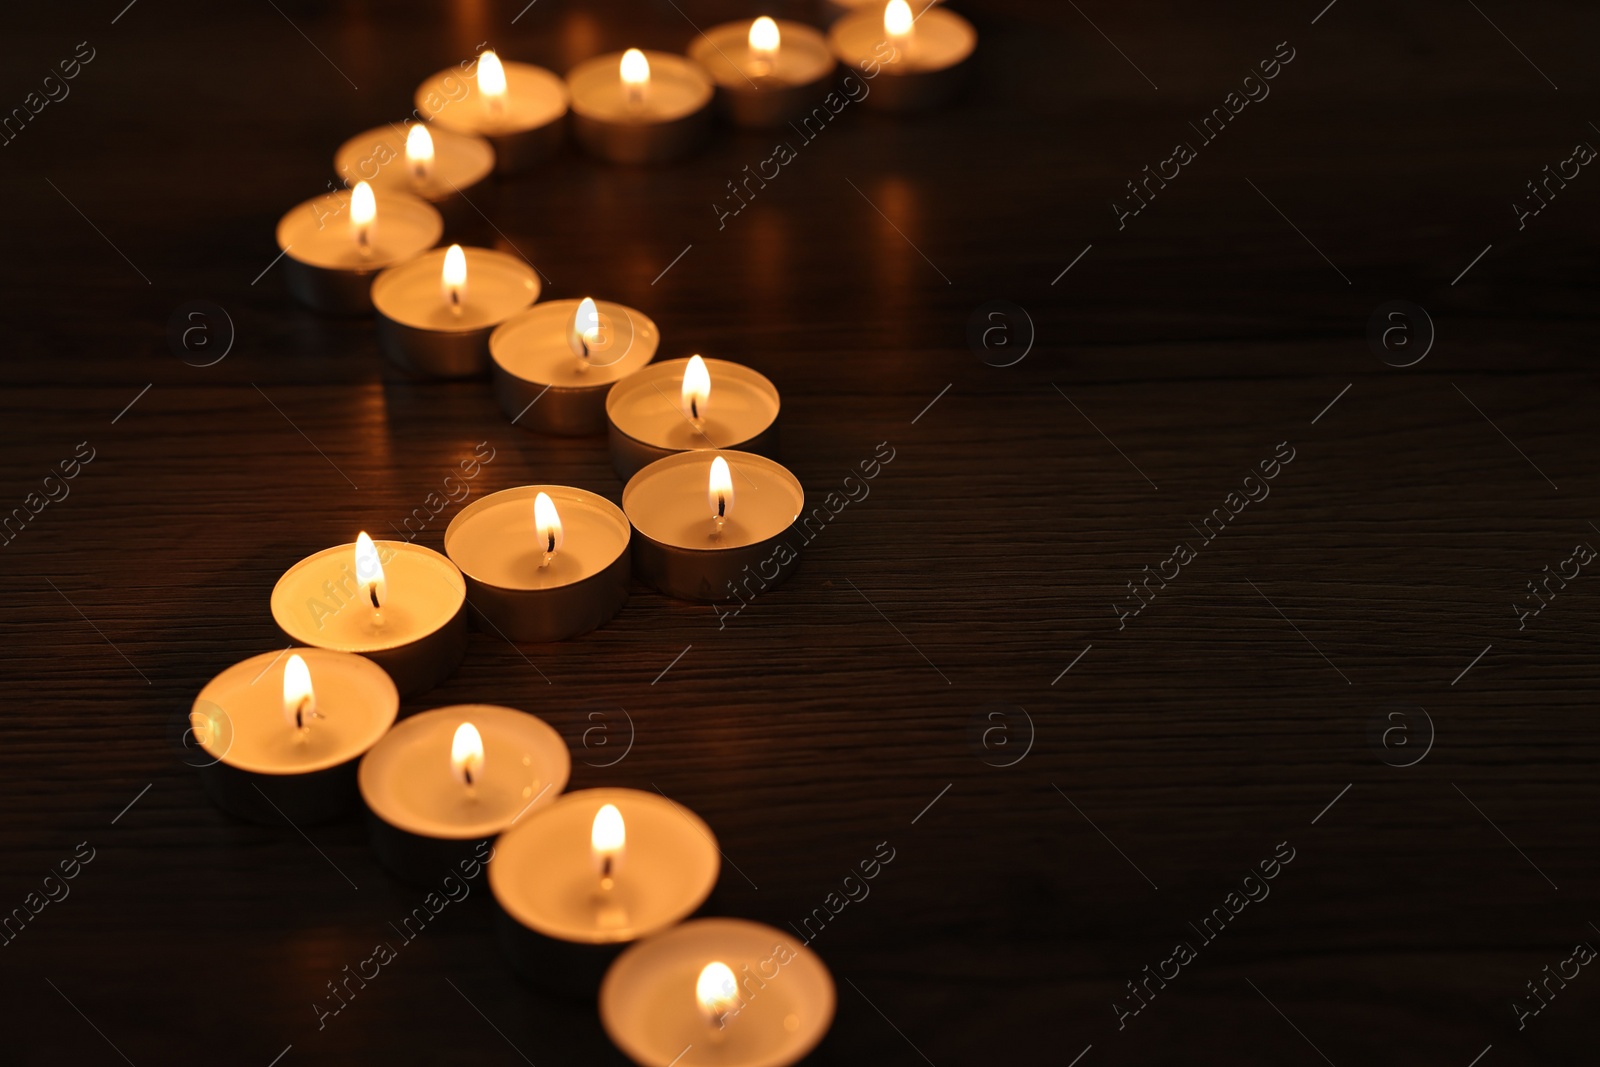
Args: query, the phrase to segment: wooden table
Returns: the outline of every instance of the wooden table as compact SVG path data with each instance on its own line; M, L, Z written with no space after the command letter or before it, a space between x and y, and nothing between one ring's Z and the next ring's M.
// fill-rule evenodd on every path
M1596 173L1568 160L1576 143L1600 144L1592 54L1600 13L1574 4L1137 4L1008 2L971 11L982 37L972 92L955 108L909 119L846 109L796 154L738 215L717 221L726 185L771 155L776 135L727 131L685 164L631 171L568 155L476 198L498 245L536 263L553 298L597 294L646 310L663 328L665 357L696 353L748 362L783 390L783 457L822 506L864 459L894 454L807 546L796 577L730 618L638 588L615 622L578 641L520 648L478 633L457 676L404 710L467 701L506 703L546 717L573 747L573 785L655 788L704 815L726 853L717 910L787 927L830 905L841 908L811 940L838 980L838 1016L817 1062L920 1064L1538 1064L1592 1062L1598 978L1583 968L1519 1026L1513 1002L1600 932L1595 697L1598 577L1553 578L1541 612L1527 588L1600 539L1594 460ZM591 1009L544 999L514 978L491 941L486 888L448 910L321 1030L312 1004L422 899L377 867L358 820L306 830L239 825L213 809L173 743L196 691L227 664L277 646L266 597L278 574L308 552L401 524L475 448L493 449L471 497L536 480L620 495L601 441L544 439L508 424L483 382L410 382L382 362L370 322L325 320L286 302L271 235L283 210L326 187L332 150L351 133L406 114L414 84L483 43L555 69L628 44L681 50L697 27L753 12L727 3L109 3L8 15L5 106L20 105L74 51L93 56L2 148L6 224L5 509L46 503L4 547L6 723L0 750L0 909L57 893L1 950L0 1061L24 1063L597 1063L617 1060ZM847 874L880 849L894 854L863 898L842 906ZM69 883L43 880L76 853L94 856ZM1209 142L1196 127L1250 93ZM417 539L438 548L452 504ZM44 481L77 453L76 478Z

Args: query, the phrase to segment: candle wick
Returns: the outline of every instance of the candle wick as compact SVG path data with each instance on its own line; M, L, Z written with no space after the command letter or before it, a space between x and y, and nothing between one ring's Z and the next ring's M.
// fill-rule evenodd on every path
M461 295L459 287L452 287L449 291L450 305L453 313L459 315L461 312Z
M368 589L370 600L374 609L377 609L381 607L378 596L376 584L369 585Z
M310 708L310 696L301 698L296 707L295 714L296 728L302 738L308 729L307 719L317 717L316 712Z
M462 771L465 785L471 790L474 785L474 781L470 763L463 765Z

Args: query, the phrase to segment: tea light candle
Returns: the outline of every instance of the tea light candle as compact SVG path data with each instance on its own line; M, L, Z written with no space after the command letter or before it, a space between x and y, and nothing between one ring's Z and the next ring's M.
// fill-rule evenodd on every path
M737 125L758 128L785 125L821 102L824 86L835 70L835 61L822 34L805 24L762 16L751 22L726 23L711 28L690 45L689 56L704 67L716 83L720 107Z
M203 786L218 806L234 816L256 822L302 824L333 819L355 808L357 762L394 723L400 699L394 683L380 667L361 656L314 647L256 655L221 672L201 690L190 712L191 730L213 761L200 767Z
M376 309L380 345L393 362L425 377L454 378L481 375L489 365L488 338L494 328L536 301L541 287L536 272L520 259L497 251L451 245L382 272L372 284L372 300Z
M605 976L599 995L600 1018L608 1036L623 1053L643 1067L784 1067L807 1056L831 1028L837 995L831 974L817 955L789 932L741 919L707 918L689 922L637 944L621 954Z
M540 303L497 327L489 340L495 394L502 408L515 424L537 431L568 437L606 432L605 401L613 383L643 368L653 359L659 343L659 330L650 318L624 305L587 298Z
M603 55L584 62L571 70L566 78L571 98L574 133L588 151L612 162L627 163L659 162L679 158L697 146L709 130L713 83L703 68L690 59L669 53L631 49L624 53Z
M410 542L373 541L363 531L356 543L327 549L298 562L279 579L271 595L271 613L278 626L292 642L363 655L387 670L401 693L408 696L433 687L455 670L466 650L465 582L453 563L438 553Z
M677 452L696 449L733 449L776 456L778 445L779 392L770 380L744 365L694 355L688 359L662 361L641 370L614 385L606 399L611 457L616 472L625 481L648 463Z
M472 614L484 629L513 641L560 641L591 631L612 618L628 598L630 524L620 508L596 494L571 487L544 485L518 487L483 496L460 511L445 530L445 550L465 577Z
M436 245L443 233L443 221L438 211L419 198L396 192L376 193L367 182L357 182L355 187L305 201L281 218L275 235L283 257L285 282L292 296L318 311L336 314L356 314L372 309L370 290L374 275L380 270L413 257Z
M405 126L393 124L368 130L345 142L334 155L335 170L349 186L365 180L377 191L414 195L434 204L457 225L476 213L466 201L466 194L482 183L495 167L495 153L489 142L480 137L440 128L431 130L427 124L415 123Z
M716 884L721 858L713 833L696 814L656 793L618 788L573 791L518 822L499 837L488 871L489 886L499 907L498 936L514 967L551 989L592 993L605 969L623 945L674 926L702 905Z
M360 793L371 815L371 842L380 859L393 874L417 884L435 884L462 861L482 854L481 844L534 811L553 802L567 784L571 764L567 746L558 733L542 720L520 711L495 705L456 705L419 713L397 724L360 761L359 778Z
M842 16L867 9L882 11L887 0L823 0L822 8L825 19L830 22ZM938 0L910 0L909 4L914 15L918 15L924 9L940 1Z
M634 568L644 581L672 597L709 601L735 599L741 589L750 596L782 583L792 571L799 555L784 537L804 507L804 489L791 472L773 460L749 453L696 451L675 454L644 467L625 485L622 507L637 534L633 539Z
M977 41L976 31L965 19L941 6L928 6L915 16L906 0L890 0L884 8L865 7L838 20L829 31L828 42L840 62L853 69L877 69L871 92L861 101L869 108L893 111L921 110L947 101L959 88Z
M559 151L568 107L567 87L560 77L543 68L525 63L501 61L495 52L487 49L477 59L469 73L447 68L421 83L415 94L416 110L434 125L457 133L481 135L493 143L498 171L504 174L522 172Z

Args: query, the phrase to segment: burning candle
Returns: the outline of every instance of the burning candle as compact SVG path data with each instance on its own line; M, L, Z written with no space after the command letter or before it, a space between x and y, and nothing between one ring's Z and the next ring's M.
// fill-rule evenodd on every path
M424 377L453 378L481 375L489 365L488 339L494 328L535 302L541 289L537 273L522 260L498 251L452 245L447 249L434 251L383 272L372 284L372 300L376 309L380 345L392 361Z
M493 171L496 156L489 142L478 136L441 128L432 130L424 123L412 123L407 127L396 123L368 130L346 141L334 155L334 168L347 184L369 183L376 192L414 195L436 206L454 228L471 221L477 214L466 199Z
M374 275L386 267L409 259L436 245L444 229L440 212L419 198L398 191L377 193L363 180L351 188L303 202L280 219L275 236L283 255L286 286L296 299L317 310L337 314L357 314L372 309L370 291Z
M555 154L560 148L568 105L567 85L557 76L544 68L517 62L503 62L493 50L486 50L471 63L472 71L451 68L436 73L421 84L414 95L417 111L435 126L452 132L486 137L494 146L496 163L500 173L518 173Z
M877 12L882 13L886 5L886 0L824 0L823 5L826 21L832 22L840 16L870 9ZM915 0L908 5L914 15L918 15L924 9L940 1L938 0Z
M310 648L257 655L225 670L204 686L191 708L191 732L212 761L200 766L203 785L217 805L231 814L254 822L304 824L338 817L355 807L356 762L394 723L400 698L393 682L379 666L354 654Z
M646 466L630 479L623 492L623 509L634 528L633 567L643 580L668 595L685 599L713 601L753 596L783 582L793 570L803 538L787 538L788 531L804 507L804 490L792 473L771 459L743 452L712 453L699 451L674 454Z
M456 705L423 712L399 722L362 759L359 771L360 792L371 815L371 843L387 869L409 882L434 885L461 862L481 853L481 844L555 799L565 787L570 773L570 755L560 735L545 722L521 711L493 705Z
M836 68L835 59L822 35L805 24L762 16L751 22L731 22L712 27L692 43L688 54L705 68L716 84L720 109L739 126L759 128L780 126L800 118L814 106L822 108L826 85Z
M599 996L601 1021L614 1045L641 1067L783 1067L806 1057L829 1031L836 1006L836 991L830 972L816 954L788 932L742 919L709 918L690 921L635 945L621 954L604 977Z
M772 381L744 365L694 355L688 359L669 360L649 365L615 384L606 398L610 448L614 469L625 480L650 462L678 452L699 449L734 449L774 456L777 452L780 396Z
M517 425L539 432L571 437L606 432L605 400L615 382L643 368L654 358L660 339L656 324L642 313L620 304L583 298L537 304L495 329L489 341L495 393L503 410Z
M623 945L674 926L702 905L716 884L721 856L709 827L692 812L658 794L627 789L611 788L575 791L528 815L501 835L489 868L489 883L500 911L497 924L501 944L516 968L549 988L592 994L604 970Z
M978 39L971 23L943 7L929 5L916 14L906 0L891 0L882 8L865 5L836 21L829 32L828 43L840 62L873 78L871 92L861 100L867 107L893 111L909 111L931 107L946 101L960 88Z
M566 486L522 486L483 496L458 512L445 531L445 550L465 577L473 617L484 630L514 641L558 641L589 632L611 619L626 601L630 568L629 545L632 529L620 508L596 494Z
M612 162L627 163L658 162L678 158L696 148L708 131L713 83L699 63L670 53L629 49L624 53L603 55L581 63L570 71L566 80L572 103L574 132L585 149Z
M271 613L280 630L296 643L366 656L387 670L402 694L409 696L433 687L455 670L466 650L465 582L456 567L441 554L410 542L373 541L363 531L355 544L338 546L317 553L292 566L277 582L271 596Z

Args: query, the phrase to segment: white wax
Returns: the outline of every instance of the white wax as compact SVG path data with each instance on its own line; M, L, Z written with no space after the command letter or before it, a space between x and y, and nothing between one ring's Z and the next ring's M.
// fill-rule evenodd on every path
M293 775L328 769L358 758L378 741L395 721L399 699L394 683L379 666L360 656L317 648L297 648L254 656L221 672L200 691L191 711L191 729L210 755L235 768L257 774ZM319 714L303 732L294 730L283 713L284 670L292 654L299 654L307 664Z
M502 324L490 337L490 353L495 362L519 379L566 389L599 388L625 377L648 365L657 350L660 335L654 322L645 315L623 305L606 301L595 301L603 329L586 363L572 352L567 334L581 300L571 299L537 304Z
M631 531L626 517L612 504L596 494L566 486L538 485L513 488L485 496L463 509L446 529L445 542L446 553L463 572L483 584L510 589L547 589L576 583L608 568L627 549ZM535 522L535 500L540 491L550 495L563 527L563 544L547 566L541 566L548 542L540 537Z
M459 312L454 311L444 295L441 283L443 263L448 249L437 249L381 273L372 284L372 301L377 310L390 319L414 328L446 332L464 332L496 326L536 301L541 288L536 272L519 258L497 251L471 247L463 249L467 267L467 278Z
M650 79L638 102L634 103L620 75L621 52L598 56L574 67L566 77L574 113L608 123L630 125L644 125L681 119L707 106L713 93L713 83L703 68L685 57L666 52L644 51L650 70Z
M369 232L368 252L363 253L350 220L350 190L340 190L303 202L281 218L276 233L278 244L290 257L314 267L338 270L377 270L412 258L436 245L443 231L443 221L434 207L414 196L390 191L374 193L376 213Z
M881 63L883 73L899 75L932 72L953 66L969 57L976 47L976 31L966 19L942 7L930 6L916 17L911 33L897 44L895 57L884 63L888 49L878 50L887 40L881 5L860 9L839 19L829 31L829 44L840 61L854 68L874 62Z
M543 127L561 118L568 109L567 87L562 79L544 68L519 62L502 61L508 87L497 110L478 89L476 63L470 75L452 67L436 73L421 84L414 94L417 111L436 125L459 132L496 136Z
M335 170L349 186L365 179L376 192L391 192L411 194L433 202L443 200L481 181L493 170L495 159L493 147L480 137L439 128L429 128L435 153L424 180L418 180L406 156L407 126L398 123L368 130L345 142L337 151L334 160Z
M547 723L522 711L491 705L456 705L419 713L396 724L363 759L359 771L359 787L370 810L390 825L417 835L452 840L470 840L498 834L519 819L553 802L565 787L570 773L570 757L564 740ZM485 751L480 773L470 788L455 778L451 764L451 743L460 724L469 722L478 730Z
M432 634L454 618L465 602L466 585L455 565L437 552L408 542L375 541L387 583L386 599L378 612L362 594L356 575L354 545L342 545L319 552L295 564L277 582L270 597L273 619L293 639L304 644L346 652L369 653L404 646Z
M637 1064L657 1067L783 1067L806 1056L830 1029L837 997L831 974L818 956L791 932L740 919L710 918L690 921L630 948L618 957L603 981L598 1000L602 1022L610 1039ZM718 960L733 972L741 1001L719 1027L704 1017L696 996L696 984L703 967Z
M785 531L804 507L804 490L794 475L775 461L749 453L698 451L675 454L646 466L629 481L623 492L623 508L630 522L641 534L659 543L682 548L709 551L740 547L764 541ZM719 454L729 463L735 498L718 537L707 494L711 464Z
M631 438L659 448L677 450L735 447L757 437L771 426L780 412L780 398L776 387L761 374L743 365L715 359L704 360L712 384L705 415L698 428L682 409L682 382L688 359L678 359L654 363L616 384L607 398L607 416L618 429Z
M764 87L804 85L821 79L833 69L835 62L822 34L806 24L775 19L780 35L780 46L769 61L752 53L748 41L751 23L747 21L724 23L707 30L691 44L691 56L704 67L721 88L732 91L759 91Z
M497 901L517 922L550 938L586 944L612 944L630 941L673 925L695 911L714 887L720 867L718 847L710 830L696 814L658 794L628 789L611 788L576 791L523 819L501 836L489 868L489 883ZM591 835L595 815L604 804L616 805L623 819L627 844L610 893L602 897L592 856Z

